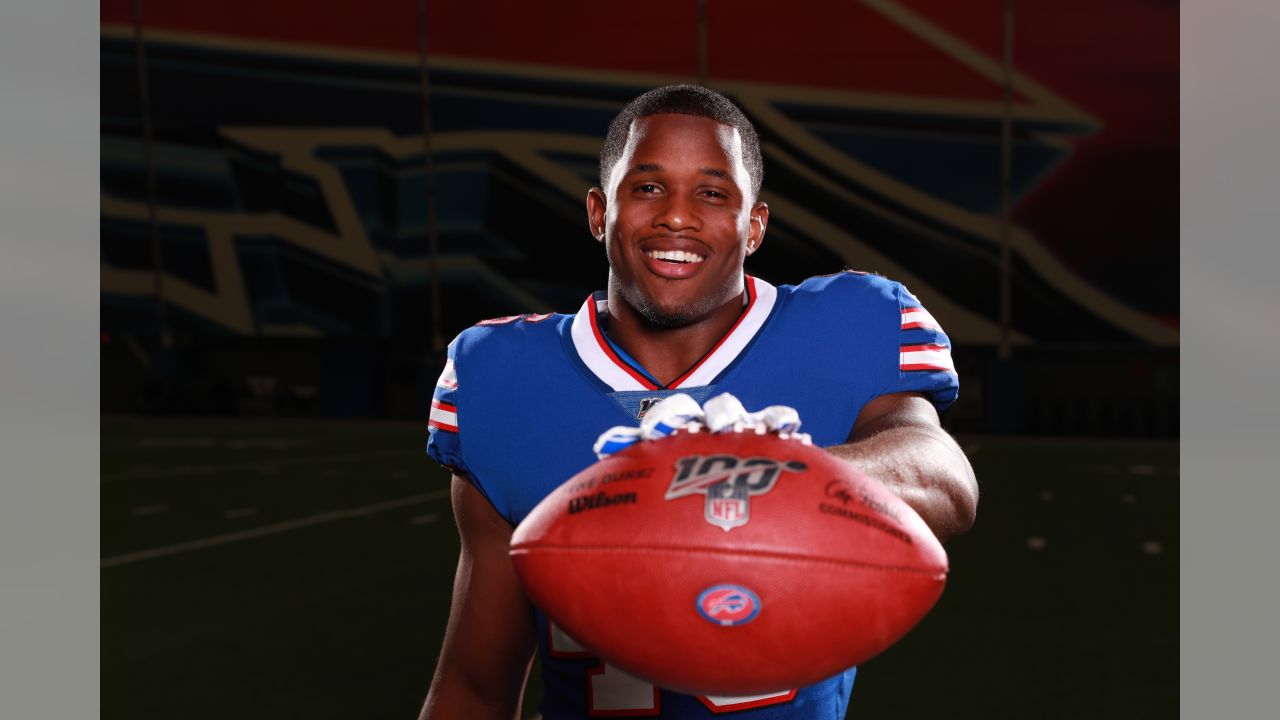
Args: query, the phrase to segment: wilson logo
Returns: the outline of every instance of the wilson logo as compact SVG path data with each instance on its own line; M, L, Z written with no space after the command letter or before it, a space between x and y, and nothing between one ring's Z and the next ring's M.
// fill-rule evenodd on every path
M705 495L704 513L706 521L727 531L748 523L750 518L750 496L764 494L771 490L783 471L799 472L808 469L802 462L792 461L784 463L770 458L753 458L745 459L728 455L692 456L679 459L676 463L677 472L665 494L667 501L695 494Z
M637 494L633 492L615 494L611 495L601 491L594 494L574 498L569 501L568 510L571 515L590 510L623 504L633 504L637 502Z

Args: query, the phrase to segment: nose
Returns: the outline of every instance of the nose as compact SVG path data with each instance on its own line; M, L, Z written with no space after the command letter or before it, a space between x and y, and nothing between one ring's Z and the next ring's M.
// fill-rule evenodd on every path
M652 224L654 228L664 228L671 232L692 231L700 230L701 218L695 201L678 193L672 193L657 205Z

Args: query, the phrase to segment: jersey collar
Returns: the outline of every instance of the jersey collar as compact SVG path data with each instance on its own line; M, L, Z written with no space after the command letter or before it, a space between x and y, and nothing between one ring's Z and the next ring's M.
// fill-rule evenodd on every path
M688 388L710 384L739 357L764 324L771 312L776 301L777 293L775 287L760 279L746 275L747 307L737 321L701 360L665 389ZM612 348L599 327L598 315L607 311L607 301L602 292L590 296L576 315L571 327L571 338L578 356L592 373L615 391L662 390L636 368L627 363Z

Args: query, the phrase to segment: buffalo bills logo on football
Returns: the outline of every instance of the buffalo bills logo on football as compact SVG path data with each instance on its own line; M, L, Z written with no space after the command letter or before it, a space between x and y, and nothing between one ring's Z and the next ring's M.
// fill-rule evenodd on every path
M698 597L697 606L699 613L710 622L722 626L732 626L745 624L755 618L761 609L761 604L757 595L746 587L732 584L721 584L704 590Z
M745 459L729 455L683 457L676 462L677 473L664 496L667 501L694 494L705 495L705 517L708 523L719 526L727 532L733 528L747 524L750 518L750 496L763 494L771 490L783 470L798 472L808 469L803 463L796 461L782 462L769 458L760 457Z

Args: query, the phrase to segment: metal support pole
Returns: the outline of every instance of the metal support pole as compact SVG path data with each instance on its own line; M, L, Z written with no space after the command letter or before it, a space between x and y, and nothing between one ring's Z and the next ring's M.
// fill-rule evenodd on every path
M1014 0L1005 0L1003 18L1003 106L1001 128L1001 241L1000 264L1000 333L999 356L1002 360L1010 359L1012 348L1011 310L1012 248L1012 162L1013 150Z
M430 289L431 343L433 359L443 358L445 346L442 332L440 283L438 261L438 246L436 192L433 168L431 136L430 87L428 64L428 43L425 0L417 0L417 27L419 44L420 90L422 105L422 143L424 158L423 162L426 202L426 228L428 248L428 265Z
M158 220L156 182L148 76L143 31L141 0L133 0L132 7L135 53L142 133L147 202L147 212L151 243L157 330L162 348L172 347L172 340L167 323L162 240Z

